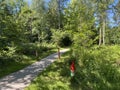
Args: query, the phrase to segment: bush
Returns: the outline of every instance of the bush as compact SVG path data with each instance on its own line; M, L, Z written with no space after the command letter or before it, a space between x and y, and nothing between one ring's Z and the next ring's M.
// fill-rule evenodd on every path
M25 55L31 57L35 56L36 58L36 51L38 55L41 54L41 53L51 49L51 48L48 44L46 45L41 45L37 43L38 44L34 43L30 43L28 44L23 44L16 47L7 47L0 51L0 67L6 66L11 63L14 62L21 62L25 59L23 59L23 55Z
M72 40L70 34L68 32L57 30L52 30L53 33L52 38L53 41L57 46L62 47L66 47L71 45L72 44Z
M38 54L42 54L41 53L46 51L52 49L53 46L51 44L51 46L47 44L43 43L45 44L37 43L30 43L28 44L23 44L21 45L17 48L16 53L23 55L32 56L36 56L36 51Z
M87 90L85 89L94 90L119 90L120 80L120 76L119 67L113 63L113 61L117 60L115 59L120 57L118 56L120 52L119 51L120 47L118 46L111 46L105 47L106 46L98 48L92 48L94 47L87 49L89 48L79 47L74 47L71 54L76 57L77 63L79 64L76 64L76 71L75 78L74 82L71 82L71 84L77 85L81 85L82 90Z
M61 41L59 42L61 42L60 46L63 47L71 46L72 42L71 38L69 37L71 36L67 36L67 33L62 39L61 37Z
M15 58L13 56L15 55L16 47L8 47L4 48L2 51L1 49L0 56L0 66L6 66L12 62L16 61L15 60Z

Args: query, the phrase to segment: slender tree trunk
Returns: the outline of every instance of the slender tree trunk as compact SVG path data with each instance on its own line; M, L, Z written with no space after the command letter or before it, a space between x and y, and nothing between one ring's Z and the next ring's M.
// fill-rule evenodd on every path
M38 49L37 51L38 47L37 49L38 45L38 42L36 42L36 47L37 45L35 52L35 56L38 57Z
M103 45L105 45L105 20L103 20Z
M60 17L61 19L60 14L60 0L56 0L58 1L58 27L60 31L61 25L60 26L61 22Z
M58 48L58 59L60 59L60 48Z
M101 28L100 26L99 33L99 47L101 44L101 39L102 35Z

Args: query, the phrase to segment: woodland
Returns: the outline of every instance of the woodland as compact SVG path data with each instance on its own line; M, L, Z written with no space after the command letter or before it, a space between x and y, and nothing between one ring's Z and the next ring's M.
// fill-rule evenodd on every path
M69 48L70 50L59 58L56 62L51 65L36 78L26 90L120 90L120 0L0 0L0 78L4 77L4 76L21 69L53 53L65 48ZM70 76L69 64L71 60L75 60L75 76L73 77Z

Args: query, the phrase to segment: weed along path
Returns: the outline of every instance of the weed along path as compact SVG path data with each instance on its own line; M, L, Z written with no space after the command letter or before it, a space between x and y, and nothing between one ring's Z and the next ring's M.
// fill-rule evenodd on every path
M49 56L31 65L23 69L18 71L18 72L13 73L1 79L0 80L0 90L22 90L31 83L32 80L43 70L58 58L57 53L53 53L55 54L52 54ZM62 49L60 53L62 54L67 51L68 51L68 49L64 49L63 51Z

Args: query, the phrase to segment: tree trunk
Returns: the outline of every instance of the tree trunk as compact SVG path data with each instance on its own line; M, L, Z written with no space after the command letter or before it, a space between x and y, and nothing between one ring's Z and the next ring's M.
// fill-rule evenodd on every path
M101 28L100 26L99 33L99 47L101 44L101 39L102 35Z
M58 0L58 27L60 31L61 25L61 20L60 17L61 19L60 12L61 12L60 7L60 0Z
M60 59L60 48L58 48L58 59Z
M105 20L103 20L103 45L105 45Z

